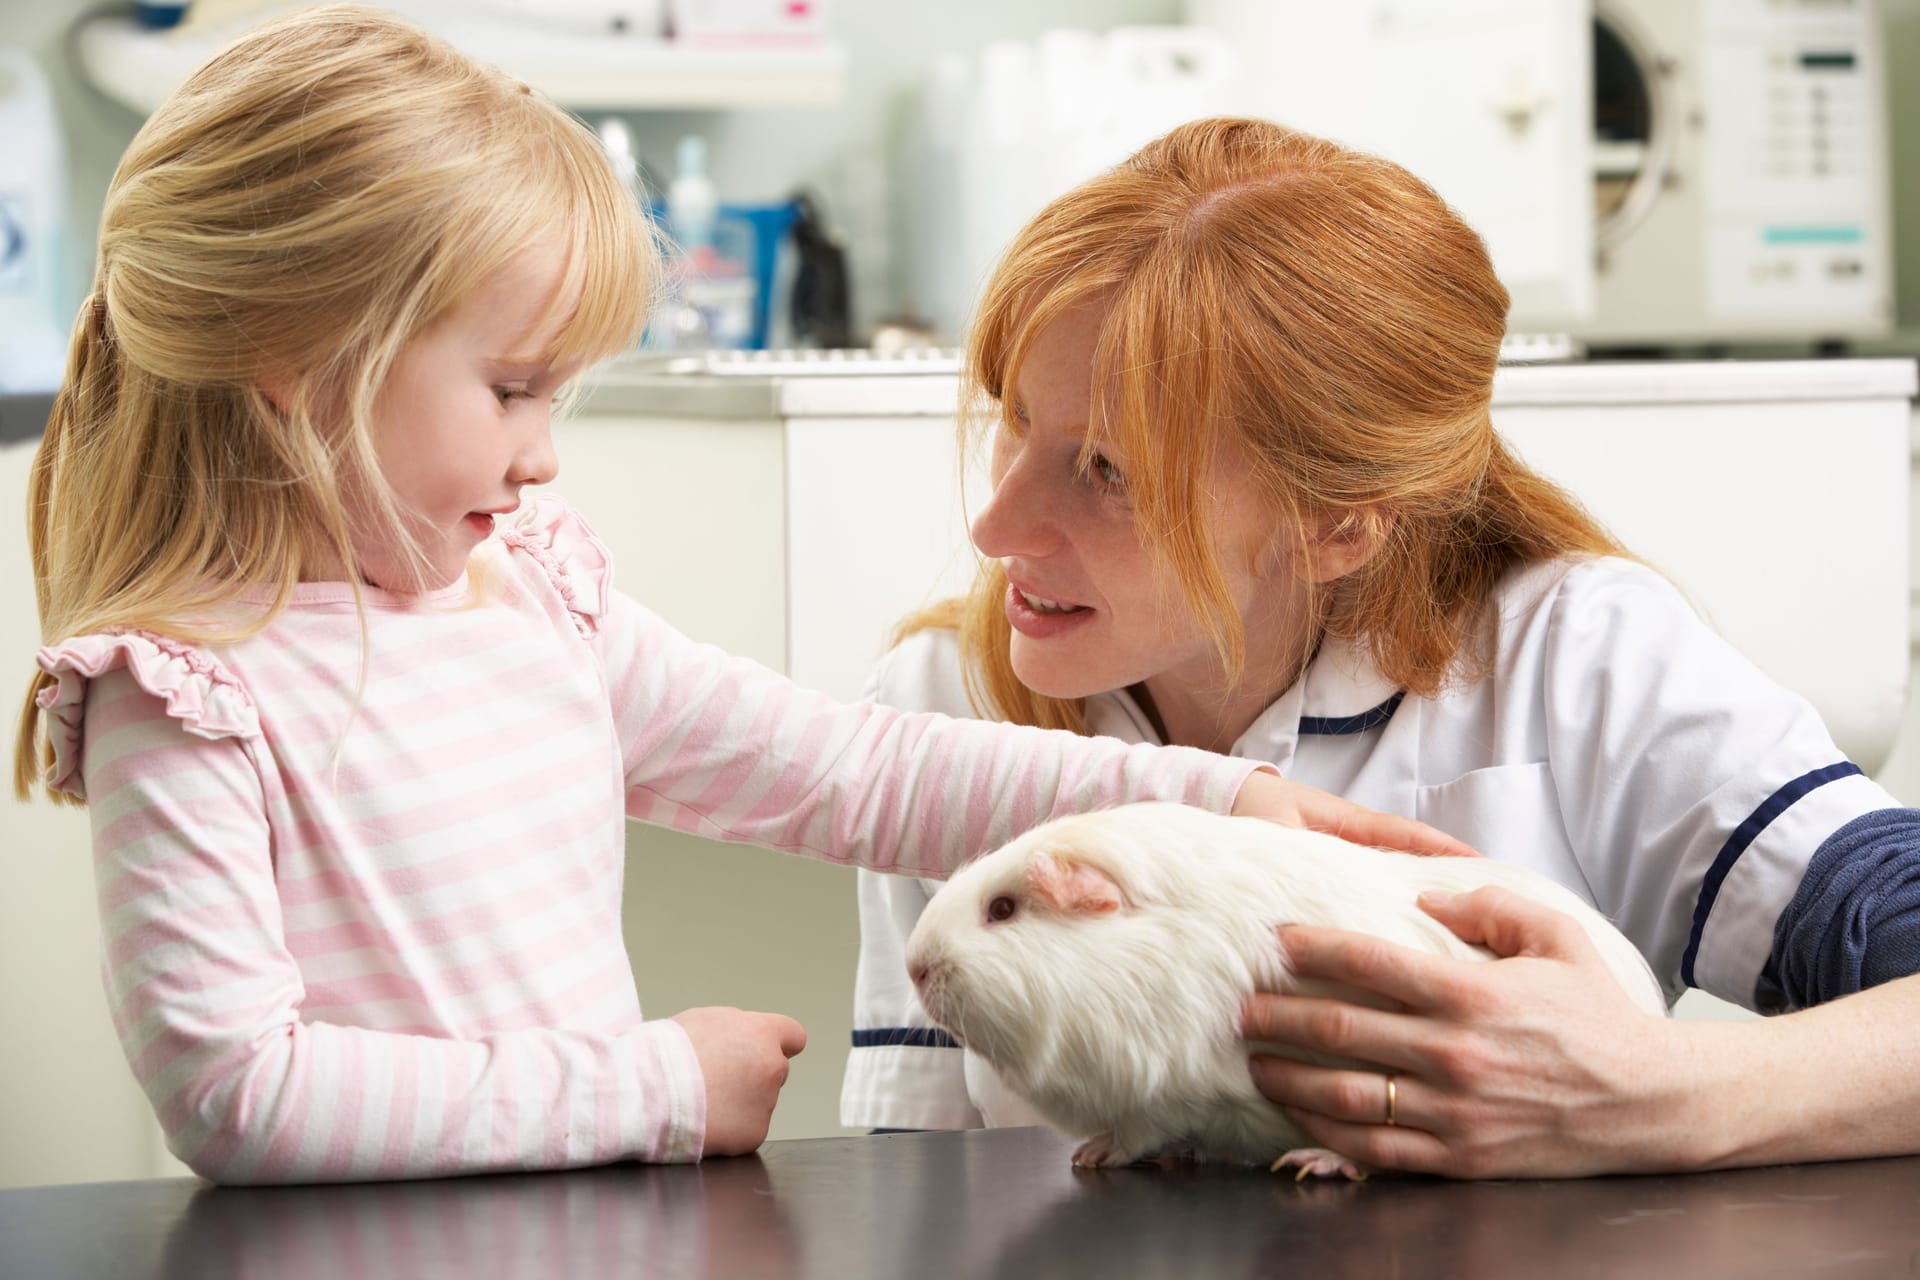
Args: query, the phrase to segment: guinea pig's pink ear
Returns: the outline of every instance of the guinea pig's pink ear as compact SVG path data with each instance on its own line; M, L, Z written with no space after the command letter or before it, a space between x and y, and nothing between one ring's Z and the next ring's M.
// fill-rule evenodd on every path
M1064 859L1052 853L1042 852L1031 857L1026 869L1027 889L1033 901L1059 912L1080 915L1098 915L1116 913L1125 903L1125 897L1118 883L1103 871L1081 862Z

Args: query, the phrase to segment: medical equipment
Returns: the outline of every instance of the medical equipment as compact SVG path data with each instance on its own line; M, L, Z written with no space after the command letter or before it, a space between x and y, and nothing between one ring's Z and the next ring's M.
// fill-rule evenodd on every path
M1188 0L1189 20L1218 30L1241 55L1234 106L1396 158L1432 183L1483 232L1514 299L1514 329L1567 332L1596 348L1770 341L1829 342L1888 333L1894 316L1887 116L1879 0L1383 0L1344 7L1296 0Z

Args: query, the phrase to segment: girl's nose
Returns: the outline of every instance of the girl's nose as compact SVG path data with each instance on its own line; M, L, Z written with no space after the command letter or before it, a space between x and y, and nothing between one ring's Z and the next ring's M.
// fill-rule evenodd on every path
M512 478L517 484L540 485L551 483L558 475L558 457L554 447L549 423L541 423L513 460L515 473Z

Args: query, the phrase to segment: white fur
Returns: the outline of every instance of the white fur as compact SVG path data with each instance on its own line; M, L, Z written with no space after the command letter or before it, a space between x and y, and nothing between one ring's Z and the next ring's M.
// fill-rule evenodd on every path
M1485 960L1490 953L1464 943L1416 906L1417 894L1501 885L1573 916L1582 924L1631 998L1649 1013L1667 1012L1659 985L1635 948L1597 912L1566 889L1524 868L1476 858L1418 857L1361 847L1335 837L1173 804L1137 804L1045 824L961 870L928 904L908 942L907 959L927 1011L1064 1132L1088 1139L1095 1163L1115 1163L1177 1150L1206 1159L1266 1162L1309 1141L1254 1087L1247 1068L1248 1045L1236 1032L1242 1001L1256 989L1326 992L1325 985L1294 982L1283 969L1273 929L1286 921L1362 931L1434 954ZM1060 868L1083 868L1120 889L1117 909L1057 902L1046 890ZM1015 901L1011 919L989 922L987 905L1003 895Z

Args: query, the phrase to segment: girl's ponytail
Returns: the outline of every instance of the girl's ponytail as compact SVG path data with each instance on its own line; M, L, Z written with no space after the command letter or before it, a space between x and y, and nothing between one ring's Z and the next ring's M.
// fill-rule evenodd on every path
M97 292L83 301L73 328L65 373L52 405L45 431L30 469L26 507L38 615L45 624L51 604L48 572L52 496L61 467L67 462L87 424L109 420L118 382L104 298ZM40 728L39 695L55 680L37 669L30 681L18 725L14 757L14 790L17 798L25 800L51 760L51 748ZM54 640L42 626L42 642ZM70 801L70 797L55 795L55 800Z

